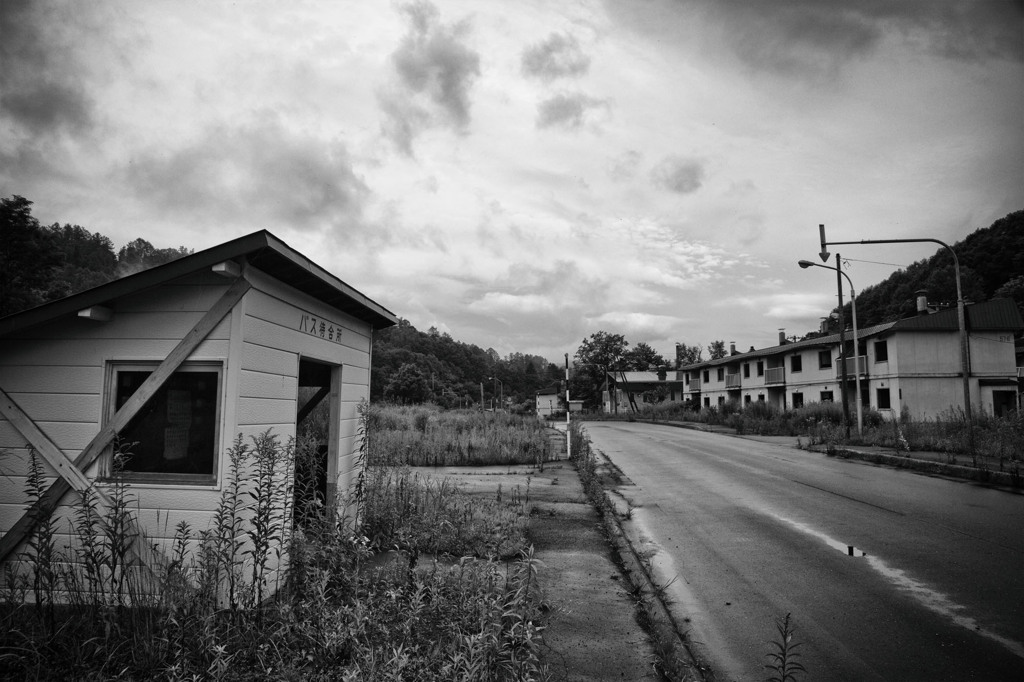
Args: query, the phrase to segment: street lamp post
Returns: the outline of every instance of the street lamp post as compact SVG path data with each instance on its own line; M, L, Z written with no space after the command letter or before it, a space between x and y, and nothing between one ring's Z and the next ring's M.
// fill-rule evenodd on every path
M492 379L500 388L499 403L501 407L502 411L504 411L503 392L503 382L495 376L489 377L489 379Z
M856 396L857 418L858 436L862 438L863 432L862 399L860 375L860 358L858 350L859 339L855 298L855 291L851 280L847 274L840 269L806 260L801 260L797 262L800 267L805 269L814 266L836 271L846 279L850 286L850 297L852 309L852 317L854 344L854 370L856 386ZM845 395L845 381L842 391ZM845 343L841 335L841 344ZM842 361L845 363L845 356Z
M824 263L827 259L829 254L825 246L831 245L906 243L936 243L943 247L952 255L955 269L955 280L957 292L957 302L958 322L960 341L960 357L964 399L964 410L967 423L969 448L973 457L975 453L974 444L972 409L970 395L970 367L968 338L966 333L965 304L962 291L959 260L954 250L947 244L937 239L928 238L908 239L866 240L839 242L826 242L824 224L819 224L819 230L821 249L820 256Z

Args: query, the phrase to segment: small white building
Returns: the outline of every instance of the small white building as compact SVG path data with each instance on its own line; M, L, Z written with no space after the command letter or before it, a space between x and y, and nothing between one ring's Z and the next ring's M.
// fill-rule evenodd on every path
M535 405L536 415L542 419L549 417L557 412L561 411L561 400L558 388L554 386L537 391L535 395Z
M135 445L122 473L136 502L139 530L149 543L168 549L176 526L181 520L198 530L209 527L229 471L228 450L239 433L245 439L269 431L286 443L316 401L329 400L329 435L324 462L327 500L342 500L358 476L358 405L368 397L373 331L396 324L396 316L264 230L172 262L0 320L0 447L5 475L0 480L0 560L15 560L33 523L25 509L29 444L45 462L48 491L43 501L65 529L81 490L91 485L102 495L111 478L112 442L118 437ZM299 403L302 387L310 387L311 400Z

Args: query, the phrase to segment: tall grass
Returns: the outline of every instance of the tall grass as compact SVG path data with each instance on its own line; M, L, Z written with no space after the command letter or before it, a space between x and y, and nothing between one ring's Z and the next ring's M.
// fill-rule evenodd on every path
M131 547L138 508L130 487L116 472L106 492L113 503L108 508L91 488L81 495L66 535L52 517L40 517L19 564L8 564L0 600L0 678L48 680L80 679L257 680L528 680L544 678L537 656L536 562L523 540L529 492L486 501L471 500L448 482L426 482L403 465L368 464L355 496L364 522L358 527L328 506L320 487L324 435L315 431L283 443L269 431L245 442L239 435L228 452L230 464L211 526L198 530L179 522L167 551L170 559L155 583L145 583ZM382 425L404 423L404 417L364 411L364 460L396 461L399 455L383 450ZM426 563L427 567L376 560L374 553L396 547L411 555L448 552L456 561ZM29 504L44 490L43 467L30 451L26 498ZM421 435L445 417L435 414L419 421ZM70 545L61 548L58 537L71 536Z
M811 403L796 409L782 410L765 402L754 402L741 407L737 401L730 401L720 405L695 410L679 403L646 404L638 415L627 414L617 418L688 422L730 428L741 434L808 437L810 444L823 444L830 448L843 443L854 445L874 445L902 451L935 451L947 454L950 461L956 464L958 456L977 466L988 466L1010 471L1019 470L1024 459L1024 415L1017 412L1001 418L981 413L973 416L973 447L970 440L966 417L962 409L950 409L931 419L912 419L906 410L896 419L885 419L878 410L868 409L862 412L863 432L859 437L856 432L855 406L851 406L851 425L849 438L843 425L842 406L838 403Z
M534 417L530 416L462 410L445 412L429 406L372 406L368 418L377 442L368 463L376 465L445 466L518 465L541 465L549 457L546 427Z

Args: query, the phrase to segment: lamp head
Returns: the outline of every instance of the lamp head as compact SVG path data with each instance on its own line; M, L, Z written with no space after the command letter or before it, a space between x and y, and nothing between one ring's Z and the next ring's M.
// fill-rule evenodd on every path
M816 264L810 261L806 260L801 260L797 262L799 263L798 264L801 268L806 269L812 266L816 265Z

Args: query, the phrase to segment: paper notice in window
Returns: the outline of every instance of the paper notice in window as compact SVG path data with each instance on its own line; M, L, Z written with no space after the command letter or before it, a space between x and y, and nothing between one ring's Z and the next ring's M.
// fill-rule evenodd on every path
M192 419L192 407L191 392L187 390L169 390L167 394L167 420L171 425L188 427Z
M188 453L189 433L189 427L176 425L164 428L164 459L167 461L179 461L185 459Z

